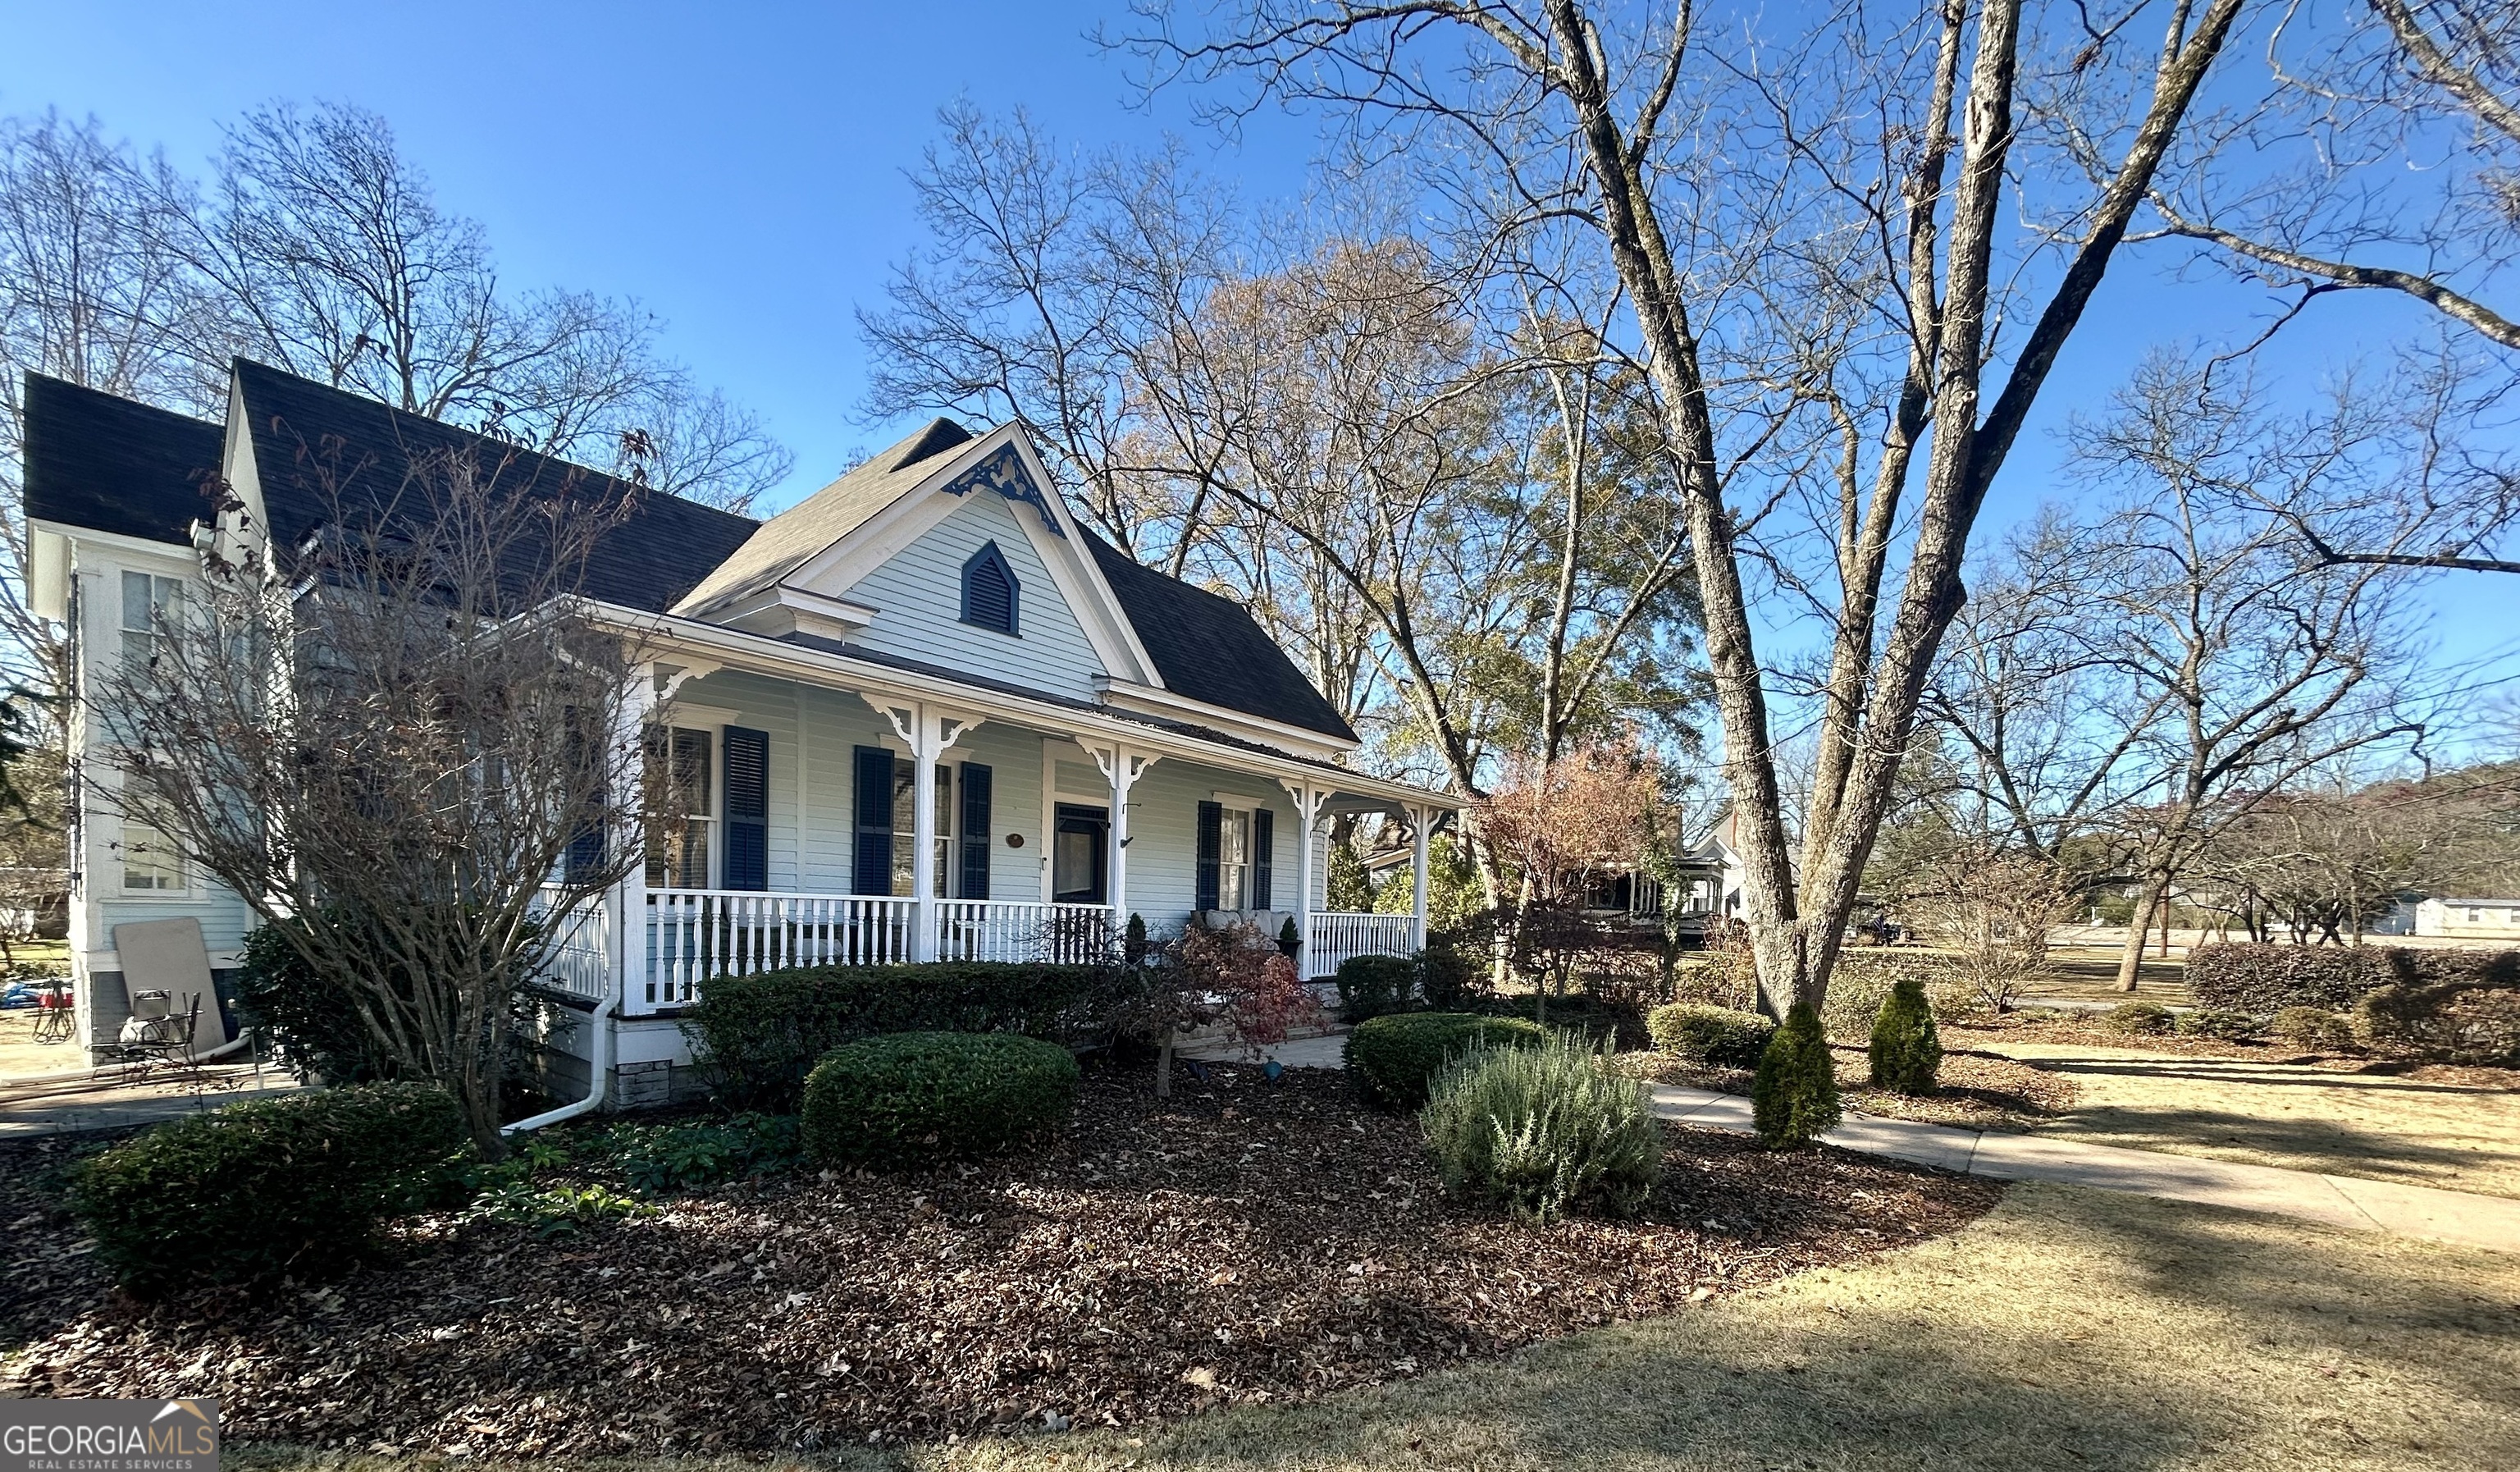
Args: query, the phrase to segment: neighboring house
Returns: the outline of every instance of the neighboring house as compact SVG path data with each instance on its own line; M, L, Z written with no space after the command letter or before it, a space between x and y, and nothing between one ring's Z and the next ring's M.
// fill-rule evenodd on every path
M2420 937L2504 941L2520 940L2520 898L2424 898L2414 905L2410 934Z
M1350 953L1408 953L1422 943L1423 916L1324 914L1325 832L1336 812L1390 812L1413 828L1422 896L1425 832L1452 798L1346 768L1359 738L1239 604L1142 567L1076 522L1016 426L975 434L941 418L767 522L627 486L633 508L591 558L583 594L653 653L643 695L658 702L698 817L573 931L551 981L581 1011L613 1004L609 1057L648 1093L690 1055L672 1019L716 975L809 961L1021 958L1137 912L1159 934L1203 910L1298 925L1306 975L1327 976ZM222 427L34 375L27 380L25 490L34 610L69 626L80 678L148 634L152 616L199 577L201 547L234 532L211 522L204 483L222 479L247 509L246 525L292 546L314 529L325 504L295 470L311 445L391 483L416 454L451 450L515 457L539 484L593 474L240 359ZM114 928L139 919L198 916L217 972L234 968L249 911L91 790L112 780L96 720L81 712L72 758L87 772L74 839L70 939L85 1036L112 1039L126 1010ZM585 1082L587 1065L555 1060L555 1086ZM601 1056L581 1027L563 1045L571 1059Z

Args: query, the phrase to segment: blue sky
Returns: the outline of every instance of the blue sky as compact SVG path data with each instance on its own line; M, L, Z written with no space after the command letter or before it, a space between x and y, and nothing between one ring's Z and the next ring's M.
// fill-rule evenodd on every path
M1315 136L1308 121L1263 114L1229 144L1197 129L1180 94L1139 106L1121 64L1087 39L1098 22L1122 18L1120 1L891 5L437 4L420 7L271 0L248 5L0 2L0 113L95 114L111 129L198 171L224 118L272 98L348 100L383 113L448 207L482 220L512 285L562 285L636 298L667 322L666 345L707 381L763 413L799 459L782 501L803 494L898 429L858 421L864 362L851 311L878 299L887 271L919 239L903 175L931 136L936 109L962 95L994 112L1023 106L1067 144L1148 143L1168 129L1186 137L1249 199L1286 198L1301 190ZM2122 258L2045 395L2038 423L2011 459L1989 516L2001 524L2066 490L2053 432L2073 407L2094 408L2155 343L2244 340L2269 301L2239 287L2167 282L2168 256ZM2279 340L2280 363L2304 380L2424 322L2402 301L2328 299ZM2520 622L2509 578L2438 582L2436 636L2447 659L2500 654L2506 672L2520 667Z

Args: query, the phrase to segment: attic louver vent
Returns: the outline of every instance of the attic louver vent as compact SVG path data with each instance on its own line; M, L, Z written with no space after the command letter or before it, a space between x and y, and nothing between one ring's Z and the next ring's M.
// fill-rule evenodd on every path
M983 545L966 564L963 571L962 619L965 622L1010 634L1017 633L1017 602L1018 586L1010 567L994 542Z

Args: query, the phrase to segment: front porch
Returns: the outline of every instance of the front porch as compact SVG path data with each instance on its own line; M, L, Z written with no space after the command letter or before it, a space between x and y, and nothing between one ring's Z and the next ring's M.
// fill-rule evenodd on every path
M632 702L644 744L680 799L676 819L621 838L645 847L646 867L564 920L545 980L557 991L631 1019L672 1014L694 1002L712 979L799 966L944 961L1080 961L1109 953L1133 914L1155 936L1176 933L1195 915L1250 921L1274 941L1291 919L1305 979L1328 979L1352 955L1410 955L1424 945L1425 915L1338 913L1326 909L1328 827L1335 817L1379 813L1414 835L1415 894L1425 894L1426 835L1452 804L1441 795L1343 768L1296 731L1228 735L1170 716L1039 695L827 648L683 625L674 631L717 646L659 653Z
M625 938L608 902L582 910L563 922L544 980L558 992L592 1003L617 1001L617 1015L632 1018L668 1014L692 1004L711 978L808 966L899 964L924 960L1086 962L1109 954L1127 919L1110 905L1032 900L919 899L897 897L659 888L642 896L641 923ZM1321 911L1297 916L1300 969L1307 980L1328 980L1350 956L1414 954L1425 944L1423 916ZM1247 916L1274 938L1276 917L1255 911Z

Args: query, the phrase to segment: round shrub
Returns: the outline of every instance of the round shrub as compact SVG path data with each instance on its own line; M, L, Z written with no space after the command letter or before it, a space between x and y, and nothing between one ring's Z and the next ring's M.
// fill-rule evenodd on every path
M1459 1198L1502 1203L1517 1217L1549 1223L1571 1214L1628 1215L1649 1197L1661 1169L1663 1138L1641 1081L1612 1073L1598 1054L1574 1039L1557 1035L1533 1046L1477 1047L1457 1057L1439 1073L1419 1121L1447 1190Z
M1654 1008L1646 1017L1647 1032L1657 1050L1720 1067L1755 1068L1775 1033L1777 1024L1758 1014L1697 1003L1674 1003Z
M1920 977L1909 976L1896 982L1877 1014L1868 1046L1871 1084L1906 1095L1920 1096L1934 1094L1943 1054L1936 1023Z
M1761 1057L1753 1087L1754 1122L1761 1140L1772 1148L1796 1148L1807 1144L1840 1124L1842 1112L1834 1076L1834 1063L1817 1012L1806 1003L1796 1003Z
M1359 1025L1348 1036L1344 1053L1345 1065L1357 1074L1369 1091L1388 1107L1413 1110L1424 1104L1436 1075L1450 1058L1474 1048L1531 1046L1544 1042L1549 1035L1537 1025L1526 1020L1461 1013L1411 1013L1380 1016Z
M2106 1030L2133 1035L2157 1035L2171 1032L2175 1024L2174 1015L2165 1007L2149 1001L2130 1001L2111 1008L2100 1016L2099 1025Z
M371 1246L380 1220L424 1206L470 1136L464 1114L453 1097L432 1085L388 1081L231 1104L161 1125L100 1154L81 1168L72 1185L71 1202L98 1243L98 1255L120 1285L143 1297L214 1282L245 1282L290 1274L309 1276L342 1267Z
M1381 955L1358 955L1344 959L1333 976L1343 1022L1359 1023L1380 1015L1406 1010L1412 1003L1417 980L1418 964L1409 958Z
M808 1158L825 1165L905 1169L945 1159L985 1154L1060 1120L1073 1106L1080 1074L1073 1055L1058 1045L1012 1034L904 1033L866 1038L828 1051L806 1079L800 1124L800 1139Z
M2425 985L2391 985L2368 993L2358 1009L2358 1030L2373 1046L2434 1062L2501 1067L2520 1066L2520 988L2449 982Z
M2307 1051L2322 1053L2339 1053L2350 1049L2357 1043L2353 1028L2348 1017L2321 1007L2301 1005L2284 1007L2275 1014L2268 1030L2272 1035Z
M2176 1021L2177 1031L2185 1035L2208 1037L2228 1041L2240 1041L2252 1035L2257 1032L2257 1021L2247 1013L2223 1008L2199 1007L2179 1015Z

